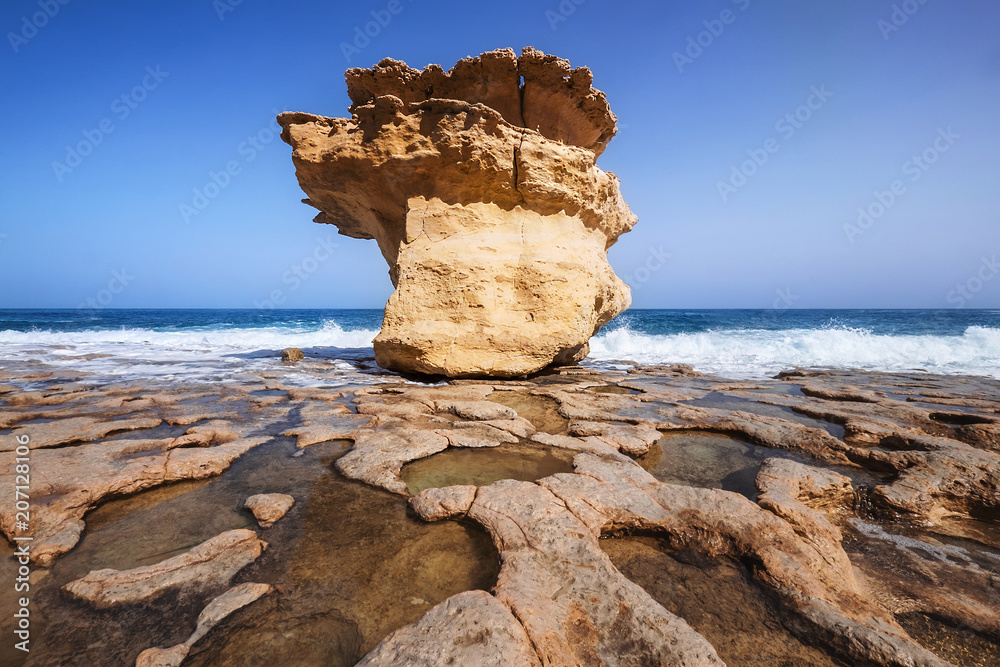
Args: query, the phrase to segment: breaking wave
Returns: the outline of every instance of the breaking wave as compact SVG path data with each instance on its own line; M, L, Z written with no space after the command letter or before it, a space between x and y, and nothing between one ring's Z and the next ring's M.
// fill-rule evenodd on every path
M1000 328L974 325L944 333L889 333L831 323L821 326L770 330L729 327L697 331L655 333L657 325L646 322L646 333L625 326L605 330L591 340L591 354L585 363L603 368L621 360L647 364L687 363L702 372L737 378L764 378L794 367L847 368L888 371L924 370L929 372L1000 377ZM278 359L278 351L288 347L301 347L309 357L330 362L326 370L354 365L373 366L372 341L379 331L371 326L379 319L357 321L355 326L346 328L330 317L313 322L298 322L293 325L248 326L245 322L192 327L108 328L62 331L57 328L0 331L0 352L7 361L40 361L121 379L151 377L233 379L247 371L260 372Z
M265 327L195 328L172 330L132 328L61 331L42 330L20 331L10 330L0 331L0 345L4 358L13 361L40 361L51 367L63 367L117 380L141 380L145 379L238 382L256 374L265 373L280 362L279 351L288 347L302 348L312 358L322 360L323 366L285 371L290 382L306 385L336 384L357 377L353 362L374 362L371 341L379 331L366 329L343 329L335 321L326 321L319 327Z
M838 327L813 329L761 330L727 330L656 335L636 332L626 327L604 332L591 340L591 360L597 362L625 360L646 364L684 363L693 365L697 370L730 377L749 378L771 377L779 371L797 367L852 368L887 371L923 370L936 373L976 375L1000 377L1000 329L969 325L961 335L933 335L877 334L865 329Z

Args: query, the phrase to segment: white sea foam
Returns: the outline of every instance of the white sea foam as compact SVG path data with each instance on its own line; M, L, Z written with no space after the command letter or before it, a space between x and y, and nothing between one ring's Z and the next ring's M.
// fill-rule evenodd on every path
M764 378L793 367L859 368L870 370L924 370L937 373L1000 376L1000 329L971 325L960 335L885 335L844 327L777 330L727 330L659 335L645 334L624 328L603 332L593 339L587 363L601 367L618 359L647 364L688 363L703 372L738 378ZM348 372L356 361L373 361L371 342L377 330L345 330L331 319L321 328L303 327L215 328L156 331L145 329L126 329L67 332L49 331L0 331L0 354L11 361L36 360L50 365L82 370L119 379L234 379L247 371L260 372L275 364L280 349L299 346L310 356L327 362L322 377L301 378L306 385L329 381L329 371ZM88 359L85 355L111 355Z
M50 366L70 368L121 380L145 379L221 381L242 379L248 373L259 373L278 363L279 351L288 347L298 347L327 363L320 373L300 372L299 383L309 385L329 383L333 376L352 375L350 361L372 359L371 341L378 332L370 330L345 330L333 321L327 321L322 328L291 327L213 328L158 331L147 329L110 329L68 332L38 330L25 332L9 330L0 331L0 354L13 361L38 361ZM285 374L297 375L293 369Z
M858 368L869 370L898 371L920 369L935 373L1000 376L1000 329L971 325L960 335L894 335L874 334L862 329L840 328L769 330L732 330L654 335L638 333L625 328L604 332L591 340L590 361L599 363L615 360L628 360L646 364L685 363L693 365L697 370L729 377L750 378L770 377L782 370L798 367Z
M0 344L7 348L11 346L115 346L119 345L138 346L151 346L158 349L176 351L226 351L270 349L281 349L291 346L299 347L328 346L347 348L370 347L372 340L378 332L369 330L344 330L336 322L327 321L321 329L284 327L188 329L168 331L155 331L147 329L109 329L68 332L38 331L0 331Z

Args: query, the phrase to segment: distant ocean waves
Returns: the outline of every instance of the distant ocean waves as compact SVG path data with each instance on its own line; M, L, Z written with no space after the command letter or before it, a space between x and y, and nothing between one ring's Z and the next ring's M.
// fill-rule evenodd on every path
M201 352L218 353L263 350L279 350L289 347L310 347L369 348L378 329L360 329L344 330L335 320L327 320L320 326L292 326L194 328L170 330L153 330L144 328L96 329L77 331L34 330L30 331L0 331L0 346L74 346L78 351L121 353L127 349L159 351L167 355Z
M661 335L638 333L626 328L603 332L592 340L590 361L628 360L644 364L686 363L703 372L738 378L772 377L779 371L795 367L858 368L868 370L897 371L922 370L935 373L991 376L1000 378L1000 329L969 325L961 335L929 334L876 334L864 329L840 328L766 330L730 330L699 332L684 332Z
M378 333L381 311L270 311L265 318L253 311L110 311L96 319L70 311L0 311L0 367L35 363L90 372L96 377L123 380L141 379L235 381L281 368L284 375L299 373L300 384L340 384L361 379L373 366L372 340ZM779 319L762 317L762 311L630 311L592 339L588 364L604 368L619 360L648 364L687 363L702 372L737 378L764 378L794 367L854 368L896 371L923 370L936 373L1000 376L1000 322L995 311L792 311ZM295 346L323 362L301 371L280 366L279 350Z
M0 331L0 357L11 362L39 361L51 367L85 371L97 378L121 381L184 381L241 382L281 368L283 381L304 386L340 385L365 379L355 371L358 361L374 369L372 341L379 331L368 329L345 330L331 320L317 327L252 327L207 329L203 328L160 331L142 328L94 329L79 331ZM280 351L288 347L298 347L327 363L321 366L290 368L280 366Z

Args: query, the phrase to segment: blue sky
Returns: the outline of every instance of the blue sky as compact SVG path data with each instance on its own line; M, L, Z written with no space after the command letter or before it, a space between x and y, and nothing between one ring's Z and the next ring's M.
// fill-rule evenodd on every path
M909 0L642 2L575 1L476 3L399 0L401 9L349 63L340 46L391 2L185 0L151 3L69 0L10 0L0 9L3 143L0 152L0 307L75 307L103 293L109 307L255 307L280 289L283 307L382 307L392 288L375 242L337 237L334 227L315 225L295 179L288 146L277 139L274 111L298 110L332 116L348 114L343 70L393 56L419 68L431 62L450 67L457 59L495 48L533 46L590 68L619 118L620 131L598 164L617 174L640 223L609 252L613 267L633 287L634 307L954 307L959 285L965 307L1000 307L1000 281L993 263L1000 250L1000 5L991 0ZM182 204L204 207L185 221Z

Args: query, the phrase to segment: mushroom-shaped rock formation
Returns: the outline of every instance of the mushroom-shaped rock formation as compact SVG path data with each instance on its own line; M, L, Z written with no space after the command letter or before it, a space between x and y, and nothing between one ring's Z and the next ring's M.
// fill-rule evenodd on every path
M607 249L637 222L621 195L618 178L597 168L596 161L617 129L604 94L593 87L589 68L571 69L568 62L527 47L519 58L508 48L461 60L447 73L434 64L421 71L387 58L371 69L349 69L346 75L352 119L336 119L295 112L279 114L283 140L292 146L297 177L308 198L305 202L321 211L314 221L336 225L343 236L377 240L395 289L386 306L381 332L374 341L376 360L383 367L399 371L460 377L488 376L509 377L535 372L553 363L573 363L587 355L589 338L630 304L630 291L607 264Z

